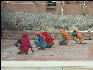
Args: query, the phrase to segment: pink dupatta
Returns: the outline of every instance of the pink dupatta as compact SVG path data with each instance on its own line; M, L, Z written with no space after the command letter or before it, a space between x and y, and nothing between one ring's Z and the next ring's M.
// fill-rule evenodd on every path
M29 50L30 44L30 40L27 33L23 33L22 37L21 38L22 45L20 46L20 50L24 52L28 52Z

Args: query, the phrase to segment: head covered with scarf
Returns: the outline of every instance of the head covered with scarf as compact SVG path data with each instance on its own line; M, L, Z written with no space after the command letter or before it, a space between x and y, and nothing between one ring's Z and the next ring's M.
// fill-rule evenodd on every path
M43 33L42 31L42 33L45 38L47 43L53 42L54 39L53 39L49 33L44 31Z
M23 32L23 36L22 34L21 39L22 44L20 48L22 51L28 52L29 50L30 44L30 40L28 36L28 34Z
M70 39L67 33L63 28L61 31L60 29L60 31L64 37L68 40L70 40Z
M82 35L76 30L73 31L77 34L77 38L81 40L84 40Z
M46 43L45 38L40 32L37 32L36 34L43 37L43 43Z

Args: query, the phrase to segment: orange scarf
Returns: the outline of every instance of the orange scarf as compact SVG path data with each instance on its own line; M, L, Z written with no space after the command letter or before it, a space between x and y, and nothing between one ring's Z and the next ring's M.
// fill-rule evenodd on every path
M63 36L66 36L64 37L68 40L70 40L70 39L67 33L64 29L60 30L60 32L61 32Z

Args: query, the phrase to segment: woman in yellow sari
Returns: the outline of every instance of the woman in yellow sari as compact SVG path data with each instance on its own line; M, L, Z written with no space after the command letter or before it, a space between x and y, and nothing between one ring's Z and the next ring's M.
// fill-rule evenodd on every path
M68 44L70 39L67 33L64 29L63 29L59 31L63 34L59 37L59 44L62 45L67 45Z

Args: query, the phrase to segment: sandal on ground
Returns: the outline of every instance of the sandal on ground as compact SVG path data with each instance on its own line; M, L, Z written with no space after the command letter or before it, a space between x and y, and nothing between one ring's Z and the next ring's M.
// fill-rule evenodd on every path
M28 54L28 52L25 52L25 54Z
M22 54L22 52L17 52L18 54Z

